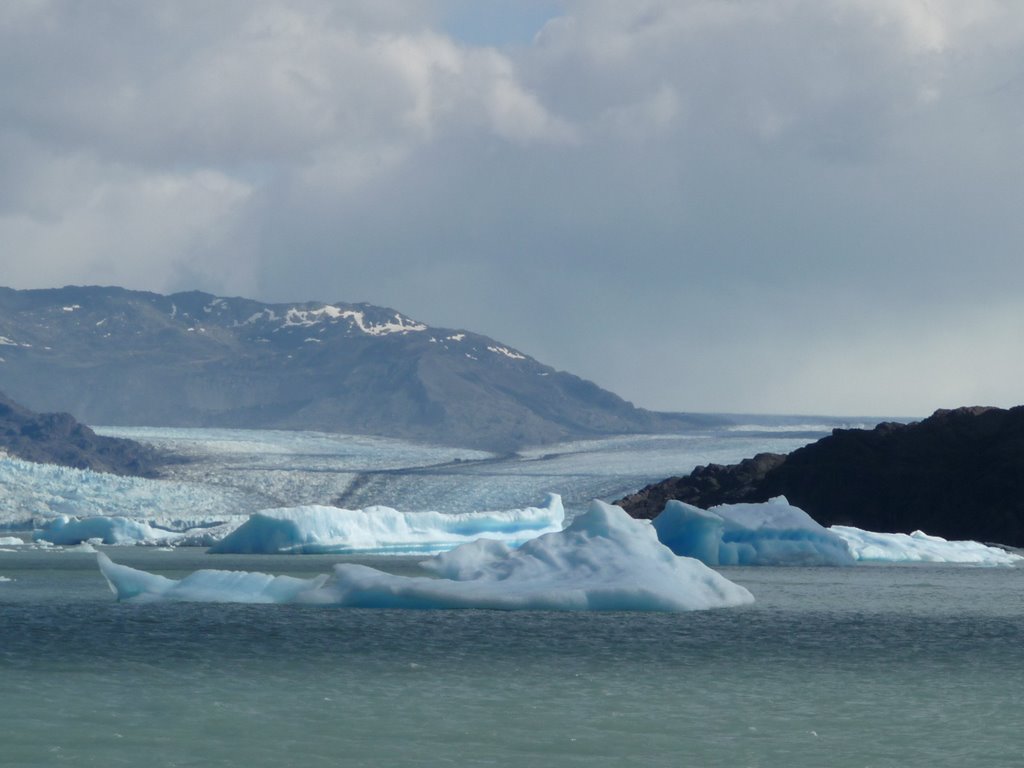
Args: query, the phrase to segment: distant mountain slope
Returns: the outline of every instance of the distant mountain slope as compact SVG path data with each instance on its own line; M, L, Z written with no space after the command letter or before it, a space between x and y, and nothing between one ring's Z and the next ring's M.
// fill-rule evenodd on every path
M395 311L365 304L266 304L244 298L224 298L198 292L164 295L104 287L68 287L60 289L19 291L0 288L0 386L20 401L39 410L66 410L87 423L117 425L228 426L340 431L394 436L497 450L588 436L681 429L711 421L710 417L645 412L588 381L553 369L504 344L471 332L428 327Z
M152 449L130 440L99 436L66 413L34 413L16 403L0 392L0 450L18 458L33 462L58 464L77 468L126 475L153 477L157 475L157 467L166 459Z
M851 525L874 531L907 533L918 530L951 539L971 539L1024 547L1024 405L1007 410L981 407L941 410L916 424L882 423L872 429L835 429L831 435L786 455L762 454L734 465L697 467L689 476L672 478L652 485L618 502L635 517L657 516L668 499L675 498L704 508L723 503L759 502L782 494L823 525Z

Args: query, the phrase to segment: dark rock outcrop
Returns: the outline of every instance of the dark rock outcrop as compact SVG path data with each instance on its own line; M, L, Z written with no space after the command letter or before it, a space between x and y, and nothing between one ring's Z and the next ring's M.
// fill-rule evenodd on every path
M647 486L639 491L615 503L621 506L634 517L651 520L662 511L667 501L676 499L705 509L720 504L743 503L757 496L757 487L768 472L782 464L786 459L786 455L771 453L761 453L733 465L710 464L696 467L689 476L675 477Z
M1007 409L977 407L941 410L923 421L911 424L883 423L870 430L836 428L832 435L784 456L763 454L735 465L699 467L687 477L673 478L648 487L618 502L635 517L650 517L658 513L666 500L674 497L703 508L721 503L759 502L782 494L823 525L842 524L883 532L909 532L918 529L950 539L971 539L1024 547L1024 406Z
M82 469L126 475L153 477L157 476L159 466L170 458L151 448L131 440L101 436L66 413L35 413L19 405L0 393L0 450L18 458L37 463L50 463Z

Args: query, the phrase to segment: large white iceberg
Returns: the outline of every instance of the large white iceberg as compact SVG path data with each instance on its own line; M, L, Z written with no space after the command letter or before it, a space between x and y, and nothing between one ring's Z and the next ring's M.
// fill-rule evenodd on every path
M973 541L951 541L917 531L910 534L896 533L878 533L845 526L833 526L828 529L841 537L847 544L854 558L863 562L912 562L961 563L981 565L1011 565L1024 561L1024 557L1000 548Z
M211 553L373 554L428 553L441 552L482 537L501 540L513 547L539 535L560 530L564 522L564 511L560 495L549 493L543 506L501 511L448 514L433 512L402 512L389 507L377 506L356 510L314 505L264 510L254 514L244 523L210 548Z
M766 503L722 505L706 510L675 500L667 502L666 507L652 522L660 541L678 555L696 558L711 566L738 565L850 565L854 559L844 539L817 523L802 510L789 504L785 497L778 497Z
M742 605L754 601L750 593L694 559L678 557L658 541L653 528L628 516L619 508L595 501L587 512L577 517L565 530L540 536L514 549L499 541L482 539L430 559L424 564L435 576L414 577L393 575L359 564L337 564L332 574L306 580L261 574L204 570L177 581L114 564L105 556L98 555L100 569L119 600L144 601L163 600L306 603L358 607L436 609L475 608L506 610L600 610L683 611Z

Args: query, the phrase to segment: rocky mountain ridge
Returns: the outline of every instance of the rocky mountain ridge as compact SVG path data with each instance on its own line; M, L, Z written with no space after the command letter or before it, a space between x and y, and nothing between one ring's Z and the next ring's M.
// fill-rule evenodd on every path
M430 327L391 309L364 304L324 303L271 304L194 292L169 295L94 286L22 291L0 288L0 388L36 410L65 410L86 423L116 425L209 426L307 429L384 435L504 451L527 445L602 435L676 430L713 422L712 417L648 412L585 380L546 366L508 345L469 331Z

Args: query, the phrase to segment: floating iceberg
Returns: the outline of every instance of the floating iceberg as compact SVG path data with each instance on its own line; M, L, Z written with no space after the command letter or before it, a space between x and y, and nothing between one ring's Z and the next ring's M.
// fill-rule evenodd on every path
M26 543L20 538L16 537L4 536L0 536L0 546L21 546Z
M918 531L911 534L876 533L845 526L822 527L802 510L789 504L785 497L778 497L766 503L722 505L705 510L677 501L669 501L661 514L652 521L660 541L677 554L696 558L709 565L843 565L868 561L896 563L901 562L965 563L984 565L1011 565L1024 560L1020 555L972 541L950 541Z
M99 567L115 595L122 601L147 602L170 600L193 602L284 603L297 602L301 595L316 592L329 578L326 574L308 580L287 576L275 576L259 573L212 570L199 570L180 580L176 580L114 563L101 551L97 556Z
M376 506L360 510L351 510L316 505L264 510L254 514L244 523L210 548L210 553L375 554L421 553L441 552L482 537L501 540L513 547L542 534L562 530L564 512L560 496L549 493L544 506L502 511L449 514L434 512L401 512L388 507Z
M872 532L845 526L832 526L829 530L841 537L847 544L856 561L959 563L983 565L1011 565L1024 561L1024 557L997 547L990 546L974 541L950 541L918 531L909 534Z
M76 545L95 540L108 545L143 544L169 544L181 537L180 533L155 528L143 521L122 517L97 516L80 519L63 515L46 523L42 530L35 532L35 539L58 545Z
M197 601L303 603L357 607L435 609L472 608L507 610L593 610L682 611L742 605L754 601L749 591L731 582L694 559L678 557L658 541L653 528L628 516L619 508L595 501L587 512L577 517L565 530L539 536L514 549L499 541L482 539L437 556L423 564L434 576L413 577L393 575L359 564L336 564L333 573L308 580L254 573L202 570L178 581L113 564L105 555L98 555L99 566L118 599L136 601L169 600Z
M651 522L660 541L678 555L696 558L708 565L850 565L855 560L843 538L820 525L802 510L789 504L783 496L765 503L722 505L706 510L675 500L667 502L665 509Z

